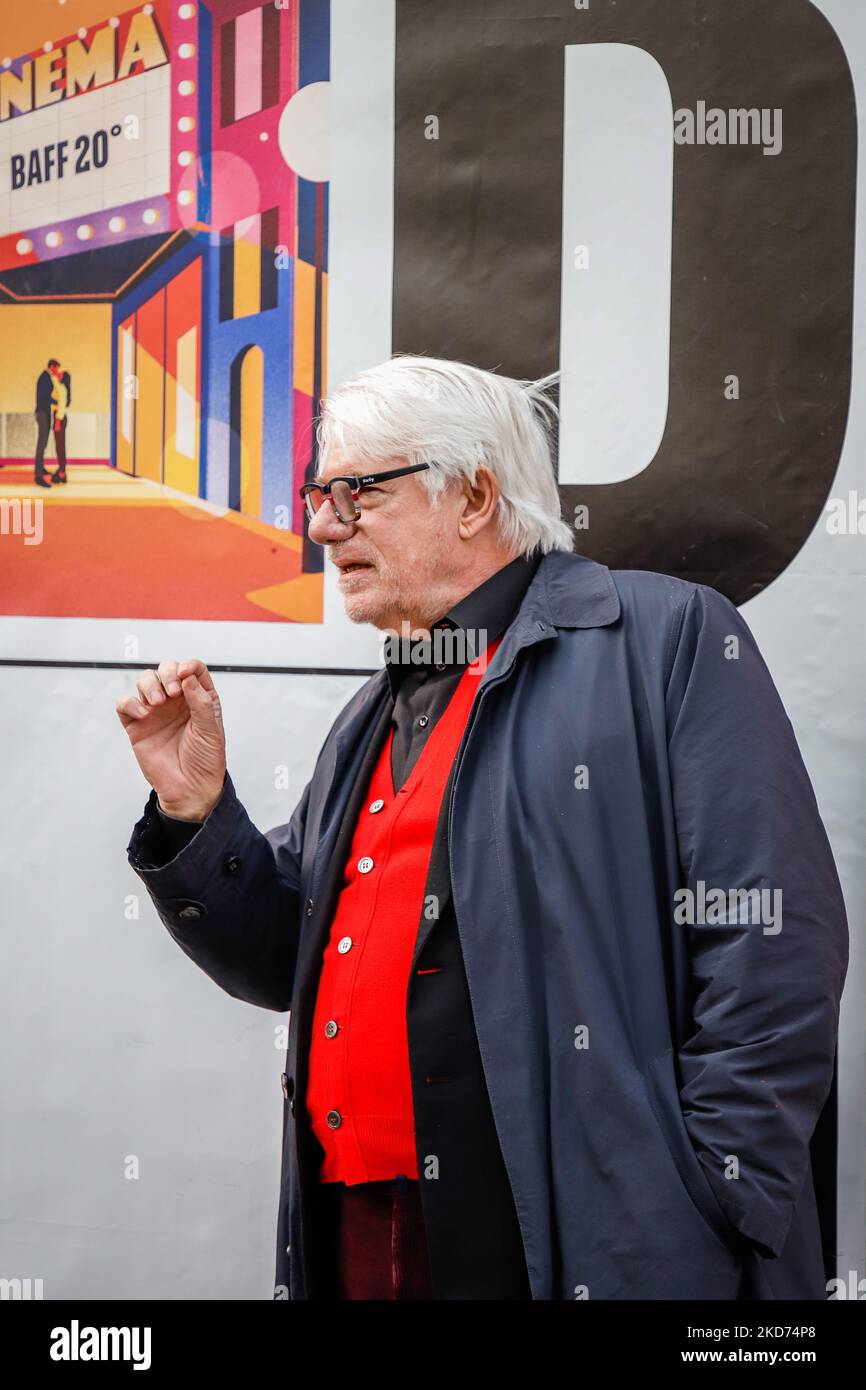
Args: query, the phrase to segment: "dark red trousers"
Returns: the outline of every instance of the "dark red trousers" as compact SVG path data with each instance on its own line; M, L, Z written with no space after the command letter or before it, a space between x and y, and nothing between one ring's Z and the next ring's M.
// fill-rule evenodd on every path
M391 1180L348 1185L338 1182L325 1184L335 1214L337 1298L347 1300L415 1300L432 1298L431 1278L418 1179L398 1178Z

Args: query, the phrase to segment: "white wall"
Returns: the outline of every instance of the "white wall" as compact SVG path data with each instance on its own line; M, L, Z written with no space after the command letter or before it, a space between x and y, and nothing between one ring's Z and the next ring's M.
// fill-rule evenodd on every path
M275 1029L288 1018L232 999L217 987L176 947L127 861L126 846L149 793L113 708L118 695L133 688L134 672L0 668L0 706L7 714L2 792L4 834L0 838L2 965L0 969L0 1189L3 1193L0 1270L5 1277L44 1279L44 1298L272 1298L285 1049L275 1048ZM264 830L289 819L332 719L363 681L359 678L232 675L214 677L224 706L230 774L253 821ZM274 765L289 766L290 790L274 791ZM139 1179L123 1177L128 1154L139 1159ZM129 894L138 896L140 917L127 919Z

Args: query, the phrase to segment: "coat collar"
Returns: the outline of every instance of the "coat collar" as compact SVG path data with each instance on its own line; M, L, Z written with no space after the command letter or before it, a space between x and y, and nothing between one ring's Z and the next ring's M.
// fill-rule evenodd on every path
M562 628L586 628L609 625L620 617L620 601L610 570L605 566L575 552L553 551L543 557L515 621L541 621Z
M556 628L581 629L610 625L619 618L622 609L610 568L575 552L553 551L543 556L529 585L515 617L507 629L490 669L499 674L521 648L556 635ZM385 698L388 690L387 670L383 668L375 674L363 689L363 694L354 712L355 720L361 723L370 717L370 708Z
M620 601L610 570L605 566L575 552L553 551L544 555L527 590L523 601L482 679L480 687L499 682L508 676L520 651L539 642L558 637L560 629L585 629L613 624L620 617Z

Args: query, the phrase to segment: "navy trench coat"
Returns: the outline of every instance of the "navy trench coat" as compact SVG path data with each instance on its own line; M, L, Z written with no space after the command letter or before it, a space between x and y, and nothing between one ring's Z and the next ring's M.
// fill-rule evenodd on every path
M846 915L833 857L790 721L746 623L732 603L712 588L649 572L611 570L575 553L546 554L481 681L452 777L448 839L453 901L485 1080L514 1200L533 1300L826 1298L821 1225L810 1148L834 1079L839 1005L849 956ZM221 799L194 841L170 865L147 869L135 855L144 817L133 831L129 856L173 939L229 994L259 1006L292 1013L286 1075L297 1075L296 1003L319 969L309 923L358 767L389 695L384 668L358 691L335 721L291 821L264 834L252 825L228 776ZM284 1110L276 1295L305 1300L304 1212L295 1106L289 1093Z

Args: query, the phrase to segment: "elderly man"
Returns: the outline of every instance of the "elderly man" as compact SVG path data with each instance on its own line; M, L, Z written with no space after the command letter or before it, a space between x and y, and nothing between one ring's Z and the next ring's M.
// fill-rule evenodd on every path
M387 661L338 715L290 822L263 835L249 820L227 771L219 698L203 662L164 660L116 707L152 792L127 850L164 924L182 949L229 994L269 1010L290 1010L275 1296L296 1299L823 1299L826 1274L810 1144L829 1113L840 997L847 965L847 924L834 861L792 728L750 631L732 603L711 588L651 572L613 571L576 553L560 512L551 453L550 379L525 384L455 362L401 355L351 380L325 401L318 430L319 474L304 490L311 539L329 548L349 618L411 640L390 644Z

